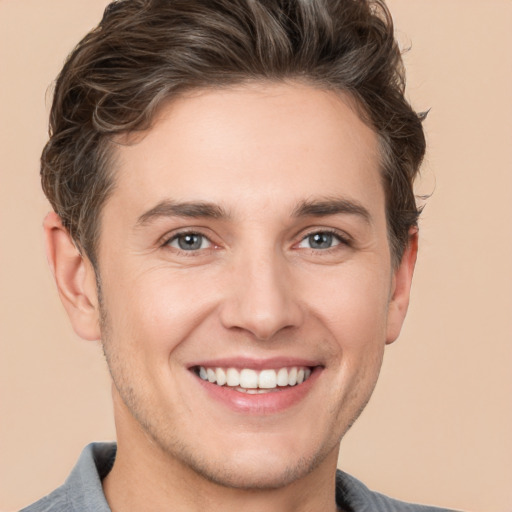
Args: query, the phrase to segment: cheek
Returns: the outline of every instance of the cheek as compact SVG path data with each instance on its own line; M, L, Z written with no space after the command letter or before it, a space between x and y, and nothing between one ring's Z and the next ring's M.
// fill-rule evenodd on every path
M359 352L374 345L384 344L386 335L387 313L389 298L389 275L383 271L379 271L379 266L375 265L370 271L360 268L352 267L341 268L332 272L321 281L324 283L321 289L317 286L310 286L306 295L309 299L309 306L314 313L329 330L344 352Z
M131 274L131 278L126 279L127 273L111 275L110 282L117 284L108 288L110 292L106 299L106 305L111 331L118 344L122 338L123 349L145 354L146 358L157 358L164 361L171 351L199 325L210 310L208 288L201 286L203 280L181 274L176 274L164 268L154 268L143 273ZM116 283L125 283L121 287Z
M385 270L379 271L379 266L375 265L368 270L354 267L340 270L324 280L326 284L322 293L318 293L318 289L310 287L310 304L320 322L330 330L331 346L331 368L334 385L330 411L337 417L341 425L347 428L346 421L357 417L367 402L374 388L380 371L385 347L390 276Z

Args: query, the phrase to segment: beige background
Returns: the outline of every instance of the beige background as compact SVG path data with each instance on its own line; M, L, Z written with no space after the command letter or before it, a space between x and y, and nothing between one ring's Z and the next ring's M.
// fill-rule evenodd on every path
M417 109L433 108L425 125L430 147L419 192L435 191L425 210L421 225L421 248L409 317L399 342L389 347L381 379L370 405L342 444L340 465L373 488L402 499L448 506L475 512L512 511L512 83L512 2L507 0L391 0L390 5L404 47L412 41L412 51L405 56L410 78L408 94ZM62 482L86 442L114 438L107 373L98 346L79 340L69 326L54 289L43 252L41 221L48 208L38 185L38 156L45 140L48 103L45 92L72 46L99 18L107 0L0 0L0 337L0 511L13 510L31 502Z

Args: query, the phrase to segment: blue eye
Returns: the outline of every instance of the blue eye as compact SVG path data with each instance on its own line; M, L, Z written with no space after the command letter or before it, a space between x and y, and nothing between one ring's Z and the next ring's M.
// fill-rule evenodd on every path
M328 232L317 232L311 234L307 236L300 242L299 247L302 248L307 248L320 250L324 249L328 249L335 246L339 245L341 242L339 237L332 233Z
M195 251L211 247L211 242L204 236L200 234L196 233L183 233L177 235L171 239L168 243L169 246L185 251Z

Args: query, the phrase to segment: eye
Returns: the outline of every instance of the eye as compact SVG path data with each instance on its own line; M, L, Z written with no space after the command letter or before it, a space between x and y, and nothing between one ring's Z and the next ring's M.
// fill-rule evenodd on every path
M319 250L331 248L338 245L343 242L340 237L333 233L324 231L322 232L316 232L311 234L307 236L299 243L298 248L306 248Z
M197 251L202 249L206 249L212 247L212 243L208 239L207 237L201 234L197 233L181 233L171 238L167 243L167 245L180 250L187 251Z

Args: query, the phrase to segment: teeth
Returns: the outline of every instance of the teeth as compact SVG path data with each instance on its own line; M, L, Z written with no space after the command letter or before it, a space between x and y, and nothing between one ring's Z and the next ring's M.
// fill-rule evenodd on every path
M280 386L287 386L288 384L288 372L287 368L281 368L277 373L277 385Z
M212 368L198 367L198 374L200 378L211 383L215 383L220 386L226 385L235 388L239 391L251 393L262 393L280 387L299 385L310 377L312 370L307 367L285 367L278 370L272 369L265 369L258 372L252 369L246 369L238 370L234 368Z
M221 368L217 368L216 371L216 383L221 386L225 384L226 384L227 380L226 372Z
M227 385L231 387L235 387L239 386L240 382L240 375L238 371L236 369L232 368L228 368L226 373L227 375Z
M255 370L249 369L243 369L240 373L240 387L245 388L258 388L258 375Z
M277 388L271 391L263 389L247 389L240 387L235 388L236 391L241 392L248 394L267 394L265 393L271 392L278 391Z
M290 369L288 376L288 382L290 386L294 386L297 382L297 369L298 368L294 367Z
M258 387L264 389L274 389L277 385L277 376L275 370L264 370L260 372L258 379Z

